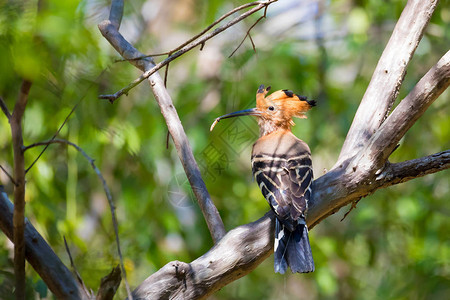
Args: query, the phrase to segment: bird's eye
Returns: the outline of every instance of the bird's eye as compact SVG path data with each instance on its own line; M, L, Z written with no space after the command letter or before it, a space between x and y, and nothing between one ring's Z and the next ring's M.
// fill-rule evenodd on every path
M275 110L274 106L270 106L267 108L271 111L274 111Z

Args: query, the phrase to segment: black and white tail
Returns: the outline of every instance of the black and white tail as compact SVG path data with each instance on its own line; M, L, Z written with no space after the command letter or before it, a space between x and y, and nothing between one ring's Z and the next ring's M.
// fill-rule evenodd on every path
M292 273L306 273L314 271L314 262L308 236L308 230L306 224L300 224L291 232L276 218L274 257L274 268L276 273L284 274L288 266L291 268Z

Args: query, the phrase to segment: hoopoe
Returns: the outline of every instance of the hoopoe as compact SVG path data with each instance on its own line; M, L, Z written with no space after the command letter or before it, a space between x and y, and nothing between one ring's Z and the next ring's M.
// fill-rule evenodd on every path
M215 120L210 129L212 131L214 127L221 119L249 115L257 116L260 130L260 136L253 146L251 161L253 174L263 194L276 216L274 250L274 271L284 274L289 265L292 272L306 273L314 271L314 265L305 218L308 207L308 202L311 197L311 184L313 180L313 173L310 149L307 144L293 135L291 128L294 124L292 117L306 118L305 113L317 103L313 100L309 100L288 90L279 90L266 97L270 87L265 88L262 84L256 93L256 108L239 111L221 116Z

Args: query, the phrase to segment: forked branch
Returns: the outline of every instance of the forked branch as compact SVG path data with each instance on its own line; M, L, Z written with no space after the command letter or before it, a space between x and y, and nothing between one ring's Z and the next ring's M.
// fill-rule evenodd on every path
M337 166L360 151L375 132L387 117L397 96L408 65L423 35L425 29L437 5L438 0L431 0L427 1L417 0L409 0L406 5L381 56L365 94L357 111L342 148L338 161L335 166Z
M180 120L171 98L166 89L163 80L157 72L151 75L148 79L151 88L165 120L179 157L191 186L204 216L214 242L219 241L224 235L226 231L217 209L213 203L202 177L183 127ZM142 54L130 44L124 38L118 31L118 27L115 27L116 21L106 20L99 24L99 28L103 35L118 52L126 59L135 66L145 72L154 68L155 66L151 58L147 58L140 60L132 60L133 58L142 56ZM122 10L124 6L115 5L114 2L119 0L114 0L111 10L117 7ZM110 15L119 16L120 12L115 12Z

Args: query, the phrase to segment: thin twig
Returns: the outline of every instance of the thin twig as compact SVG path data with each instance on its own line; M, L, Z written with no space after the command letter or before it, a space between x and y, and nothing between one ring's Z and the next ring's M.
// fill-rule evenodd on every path
M0 97L0 107L3 112L8 119L8 121L11 117L11 115L9 111L7 106L2 97Z
M359 199L357 199L353 201L352 201L350 209L346 212L340 221L342 222L349 214L352 210L357 208L356 206L361 199L360 197Z
M240 6L228 12L215 21L198 34L193 37L182 44L171 50L166 52L145 55L130 59L119 59L114 62L130 61L133 60L138 60L150 57L155 57L159 56L170 55L181 49L185 46L196 40L222 21L231 15L237 12L246 8L263 4L267 1L254 1L256 2L247 3ZM200 49L201 51L204 45L204 42ZM267 10L267 5L266 8Z
M54 140L58 135L69 119L81 102L86 96L88 92L92 86L97 83L98 79L102 76L109 67L107 67L97 76L96 80L91 83L91 85L87 88L85 92L74 106L66 117L63 122L55 133L50 140ZM39 154L37 158L36 158L26 170L25 173L29 173L28 172L40 158L47 149L49 145L48 143L44 148Z
M165 66L164 81L164 85L167 89L168 70L169 72L169 63ZM170 53L169 56L171 55Z
M241 46L247 37L248 36L252 44L253 49L256 53L256 48L254 43L250 35L250 31L257 25L259 21L266 17L267 7L266 5L263 16L259 17L255 23L247 30L246 34L240 43L236 48L229 56L228 58L231 58L234 54Z
M110 208L115 235L116 244L120 262L121 270L125 282L128 284L126 280L126 273L123 261L120 245L119 235L118 230L118 224L111 192L108 187L106 181L100 171L96 166L94 161L82 148L75 144L69 141L62 139L52 139L47 141L35 143L28 146L24 147L24 151L37 146L47 146L51 144L57 143L70 145L76 149L87 159L102 183Z
M89 295L91 294L85 285L84 281L82 280L81 276L78 271L74 263L69 247L66 240L65 236L63 236L65 247L69 257L71 266L76 276L78 281L81 285L87 295Z
M14 185L14 186L18 186L17 185L13 177L8 173L6 169L5 170L1 164L0 167L0 168L7 176Z
M279 0L269 0L267 1L253 2L258 4L258 6L253 8L239 16L233 19L229 22L217 28L211 32L194 41L191 42L183 47L167 58L162 61L158 63L152 68L144 73L138 78L133 81L126 87L113 94L101 95L97 98L109 100L112 104L116 100L121 96L127 93L132 89L160 69L169 63L187 52L191 50L199 45L202 45L208 40L230 27L246 18L256 12Z

